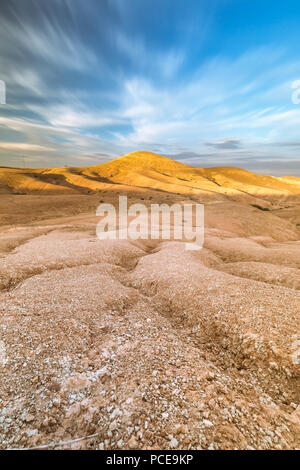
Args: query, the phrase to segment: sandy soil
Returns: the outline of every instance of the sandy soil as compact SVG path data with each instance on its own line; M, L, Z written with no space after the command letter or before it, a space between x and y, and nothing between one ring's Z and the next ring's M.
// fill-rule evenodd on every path
M80 194L58 196L0 194L0 448L25 448L45 445L55 448L134 449L296 449L300 443L299 369L300 343L300 257L299 206L294 199L290 216L286 208L263 211L235 198L208 200L205 206L206 227L204 248L198 252L187 252L182 241L99 241L95 235L96 223L95 210L100 201L116 201L117 192L106 191L92 195ZM183 201L182 194L136 189L126 190L132 201L145 203ZM68 441L91 436L73 443Z

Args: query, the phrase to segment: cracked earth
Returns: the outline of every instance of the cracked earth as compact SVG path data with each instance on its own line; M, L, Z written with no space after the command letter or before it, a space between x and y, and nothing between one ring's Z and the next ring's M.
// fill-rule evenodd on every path
M234 206L212 204L207 208L208 219L204 248L198 252L185 252L184 243L173 241L99 241L95 235L95 216L87 214L2 227L0 242L0 445L1 449L43 446L60 449L292 449L299 447L300 408L299 403L299 330L300 242L283 220L276 217L283 228L275 233L274 224L268 228L262 218L262 231L245 220L245 226L234 224L229 229L226 211L234 215ZM214 225L209 222L212 214L223 219Z

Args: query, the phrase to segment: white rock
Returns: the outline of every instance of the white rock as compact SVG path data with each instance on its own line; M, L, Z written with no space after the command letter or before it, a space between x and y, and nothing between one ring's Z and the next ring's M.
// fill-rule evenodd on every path
M176 438L173 437L170 442L170 447L172 448L176 448L178 446L178 442Z
M203 425L206 427L212 427L213 425L213 424L210 420L204 419L203 421Z

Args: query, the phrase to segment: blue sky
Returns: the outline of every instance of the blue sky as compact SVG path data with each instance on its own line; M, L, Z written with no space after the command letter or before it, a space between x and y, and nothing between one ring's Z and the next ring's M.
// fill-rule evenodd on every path
M0 32L0 79L6 83L6 104L0 105L0 165L20 166L22 155L30 167L81 166L98 164L135 150L153 151L195 166L233 165L261 173L277 175L300 175L300 104L294 104L292 84L300 78L300 8L299 1L239 0L83 0L11 0L1 3Z

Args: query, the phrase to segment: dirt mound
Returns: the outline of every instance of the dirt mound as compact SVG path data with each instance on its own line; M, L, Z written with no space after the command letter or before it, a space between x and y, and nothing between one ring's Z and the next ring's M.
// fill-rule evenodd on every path
M143 449L287 449L299 447L299 335L299 240L278 241L258 228L254 230L233 222L231 228L219 219L221 204L212 204L207 222L205 248L196 253L186 252L182 242L100 241L95 238L95 218L92 213L19 226L18 230L5 227L1 231L0 302L0 416L1 448L23 448L39 446L54 448ZM289 221L278 219L284 234L290 237ZM224 208L225 220L235 209ZM262 212L268 226L269 214Z

